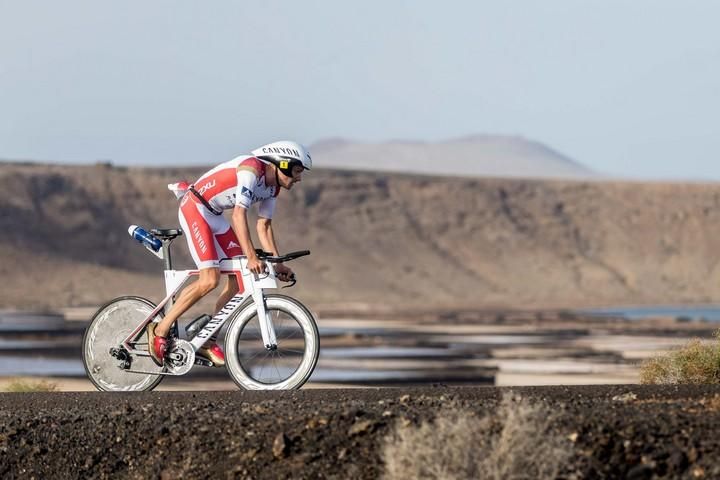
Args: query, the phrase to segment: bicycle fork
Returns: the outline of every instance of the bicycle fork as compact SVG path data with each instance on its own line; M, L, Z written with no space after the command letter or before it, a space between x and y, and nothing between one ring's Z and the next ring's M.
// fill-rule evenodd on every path
M270 313L267 310L263 292L264 288L277 288L277 283L275 279L275 272L273 263L267 263L267 274L261 277L250 272L247 268L247 260L244 258L243 267L243 277L244 284L250 287L255 306L262 337L264 347L268 350L273 351L277 349L277 341L276 334Z
M262 289L254 289L253 298L255 304L262 337L265 348L272 351L277 349L277 341L274 326L269 312L267 312L264 295Z

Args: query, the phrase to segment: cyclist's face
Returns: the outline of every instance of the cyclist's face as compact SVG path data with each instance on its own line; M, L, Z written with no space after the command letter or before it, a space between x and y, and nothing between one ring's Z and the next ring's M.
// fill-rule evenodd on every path
M292 175L293 176L289 177L281 173L281 185L287 189L290 189L296 183L301 182L302 175L304 168L301 166L293 166L292 171Z

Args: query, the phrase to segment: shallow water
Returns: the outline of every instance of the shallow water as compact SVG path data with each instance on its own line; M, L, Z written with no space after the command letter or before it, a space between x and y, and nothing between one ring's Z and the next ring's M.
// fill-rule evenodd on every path
M0 356L0 376L64 376L69 377L84 376L85 374L81 359L63 358L31 357L23 356Z
M312 382L331 383L370 383L374 382L387 383L406 383L410 381L421 384L425 381L438 381L438 374L433 375L421 369L413 371L374 370L359 368L348 369L340 368L323 368L321 358L311 378ZM81 359L8 356L0 356L0 377L28 376L57 377L86 377ZM478 370L477 375L468 374L456 377L462 381L474 381L478 383L484 383L490 380L484 370ZM220 374L227 377L226 371L197 367L193 370L194 378L205 373L215 378ZM279 366L280 372L286 375L290 374L293 370ZM188 386L193 382L192 378L188 378Z
M655 351L670 348L685 340L667 333L667 327L656 339L651 331L644 330L634 333L626 333L624 328L607 331L597 325L575 329L564 326L562 330L544 328L542 324L522 325L434 324L418 325L396 321L353 321L327 318L320 322L321 355L311 381L317 383L375 384L453 382L489 383L497 372L497 379L510 374L534 375L538 377L550 373L583 375L583 380L592 383L592 375L601 374L613 379L619 371L626 381L636 381L624 367L636 368L638 361ZM80 356L83 323L65 322L52 315L6 315L0 310L0 376L51 376L84 377L85 373ZM601 317L624 317L630 319L674 317L720 321L720 305L691 306L632 307L593 309L575 313ZM202 378L229 378L225 370L196 367L187 382ZM532 385L532 377L522 377L521 382ZM548 381L562 382L562 377L554 377ZM713 325L695 324L705 330Z
M686 318L692 320L705 320L715 322L720 322L720 305L682 306L671 306L608 307L595 309L581 310L578 313L594 316L621 317L629 319L640 319L664 317L677 318Z

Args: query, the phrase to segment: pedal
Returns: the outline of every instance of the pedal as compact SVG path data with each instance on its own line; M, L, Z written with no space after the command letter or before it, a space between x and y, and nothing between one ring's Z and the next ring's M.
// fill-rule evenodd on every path
M210 367L214 366L214 363L207 359L197 356L195 358L195 365L205 366L206 367Z

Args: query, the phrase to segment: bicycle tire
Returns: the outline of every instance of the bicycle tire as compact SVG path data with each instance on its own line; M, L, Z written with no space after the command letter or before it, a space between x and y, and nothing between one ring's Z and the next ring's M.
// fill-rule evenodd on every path
M249 303L233 315L230 320L225 339L225 345L226 365L228 372L235 383L243 389L254 390L297 389L307 382L314 370L319 357L320 345L319 333L316 322L310 311L300 302L290 297L277 294L267 294L265 298L267 312L282 312L297 323L302 332L303 345L302 356L299 364L286 379L275 382L263 382L253 376L252 368L248 368L247 361L243 366L243 356L245 352L239 352L240 338L244 330L251 322L258 321L254 302ZM273 352L268 352L262 344L262 340L257 337L257 350L269 356L273 356ZM282 343L288 339L282 339L275 327L278 335L278 352L282 351ZM259 335L259 323L256 329L255 336ZM274 359L283 358L281 354Z

